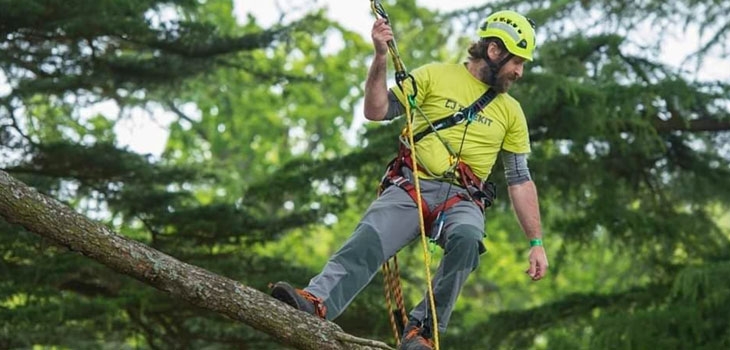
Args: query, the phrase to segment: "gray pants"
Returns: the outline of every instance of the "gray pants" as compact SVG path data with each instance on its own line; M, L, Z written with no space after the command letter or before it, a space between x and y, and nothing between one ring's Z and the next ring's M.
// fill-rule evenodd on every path
M355 297L376 275L384 262L409 243L420 236L419 219L416 204L404 190L395 186L390 186L371 205L351 236L329 260L319 275L312 278L305 290L323 299L327 309L327 319L332 320L339 316ZM434 296L440 332L445 332L454 304L469 273L477 268L480 255L486 251L482 241L484 237L484 215L474 202L463 200L447 210L444 228L438 243L444 250L444 255L433 278ZM422 196L432 209L449 197L465 189L445 182L421 180L420 184ZM411 320L424 321L430 314L427 296L409 313Z

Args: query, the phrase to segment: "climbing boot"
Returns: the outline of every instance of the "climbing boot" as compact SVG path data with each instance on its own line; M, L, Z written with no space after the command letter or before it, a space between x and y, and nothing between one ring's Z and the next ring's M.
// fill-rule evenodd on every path
M407 332L403 338L400 345L399 350L429 350L434 349L434 344L429 335L424 332L424 328L416 326L407 327Z
M306 291L300 289L296 289L287 283L285 282L278 282L270 286L272 298L273 297L297 309L317 316L323 319L326 319L326 307L324 304L323 300Z

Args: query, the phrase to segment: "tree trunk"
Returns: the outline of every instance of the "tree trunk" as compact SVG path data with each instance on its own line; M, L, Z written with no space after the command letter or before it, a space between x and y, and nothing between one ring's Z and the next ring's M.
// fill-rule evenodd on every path
M41 194L4 172L0 170L0 214L7 222L21 225L29 231L49 239L73 251L79 252L116 271L130 276L199 307L211 310L271 335L281 343L300 349L391 349L381 342L357 338L344 333L336 324L299 312L259 291L201 268L185 263L141 243L117 234L104 225L89 219L54 199Z

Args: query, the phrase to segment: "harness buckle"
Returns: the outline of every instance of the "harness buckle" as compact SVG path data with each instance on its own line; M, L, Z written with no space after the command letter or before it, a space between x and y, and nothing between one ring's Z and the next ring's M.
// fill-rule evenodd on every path
M496 186L493 182L485 181L480 189L476 186L472 185L467 186L467 191L472 198L479 201L479 202L483 203L485 209L490 207L493 203L496 198Z
M467 120L467 118L465 114L464 115L463 110L460 110L452 115L451 119L453 120L454 125L457 125L462 123Z
M400 185L409 180L402 176L397 176L392 178L391 177L390 181L392 184L400 187Z

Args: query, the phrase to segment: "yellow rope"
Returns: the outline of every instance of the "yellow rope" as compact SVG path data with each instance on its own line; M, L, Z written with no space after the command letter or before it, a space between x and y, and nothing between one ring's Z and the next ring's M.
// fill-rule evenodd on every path
M432 330L435 349L439 350L439 339L438 322L433 291L430 268L430 256L428 246L428 240L426 234L424 217L423 213L419 174L415 143L414 140L413 123L412 119L410 101L405 103L406 117L406 128L407 134L411 148L411 158L413 166L413 178L416 194L416 204L418 209L420 232L421 239L424 256L424 260L427 284L428 288L428 297L433 323Z
M402 84L407 75L405 68L401 59L394 39L388 42L388 50L393 60L394 65L396 69L396 79L401 90L408 101L405 103L406 127L408 142L411 146L411 158L413 166L413 173L416 196L416 202L419 218L420 235L424 254L424 260L428 290L428 297L433 323L432 330L435 349L439 350L439 338L438 323L430 269L430 256L428 246L420 187L418 164L414 139L413 124L411 108L411 100L412 96L406 93ZM371 8L376 17L381 17L388 21L390 20L378 0L371 0ZM415 88L415 82L411 85ZM414 78L408 76L409 80ZM386 292L388 296L391 293Z

